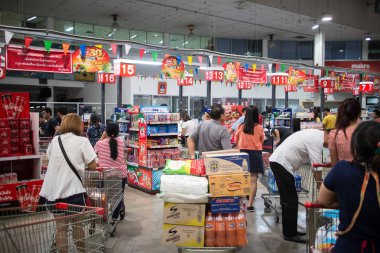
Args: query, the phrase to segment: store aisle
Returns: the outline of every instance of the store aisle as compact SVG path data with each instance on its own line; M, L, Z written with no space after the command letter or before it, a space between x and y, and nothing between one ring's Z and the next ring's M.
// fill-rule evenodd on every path
M162 218L163 202L155 196L150 195L131 188L127 188L125 195L126 210L127 212L125 220L119 223L117 229L115 237L109 239L107 252L118 253L176 253L178 248L161 244L161 240ZM259 184L258 195L256 199L256 212L252 213L248 213L248 245L239 251L241 253L253 253L258 252L273 253L277 252L290 253L301 253L305 252L305 244L299 244L283 241L281 233L281 225L275 224L272 214L264 213L264 206L260 194L265 192L265 188ZM303 227L305 229L304 213L300 214Z

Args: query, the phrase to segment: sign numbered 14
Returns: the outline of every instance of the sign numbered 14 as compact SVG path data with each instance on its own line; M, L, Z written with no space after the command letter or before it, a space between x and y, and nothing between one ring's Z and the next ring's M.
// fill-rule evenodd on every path
M109 83L114 84L115 82L115 75L112 73L98 73L98 83Z
M210 71L205 71L205 79L208 81L223 81L224 77L224 71L222 70L208 70Z
M114 71L116 76L120 76L125 77L135 76L136 74L136 66L132 64L121 62L123 63L115 64L115 69Z

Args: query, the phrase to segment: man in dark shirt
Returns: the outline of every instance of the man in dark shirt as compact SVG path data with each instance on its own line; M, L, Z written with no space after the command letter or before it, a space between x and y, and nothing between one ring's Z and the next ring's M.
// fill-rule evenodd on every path
M44 136L47 137L52 137L54 136L56 131L58 131L59 126L58 125L58 121L53 117L52 116L52 110L49 108L47 107L43 109L42 113L44 118L45 118L46 122L44 130Z

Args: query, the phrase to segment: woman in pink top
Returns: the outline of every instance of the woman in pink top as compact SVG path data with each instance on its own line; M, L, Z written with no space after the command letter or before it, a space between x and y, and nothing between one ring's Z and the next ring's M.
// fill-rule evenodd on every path
M124 156L124 142L122 138L118 137L119 133L119 128L117 124L113 123L107 123L106 130L103 134L100 140L96 143L95 148L95 152L97 153L99 161L98 162L100 167L109 168L113 168L118 171L117 175L122 179L122 188L123 194L125 187L127 174L125 157ZM113 214L113 219L118 219L119 214L122 218L124 214L121 214L120 213L121 209L123 205L123 199L116 208Z
M259 113L257 107L254 106L247 109L245 118L244 123L240 125L236 133L236 142L241 152L247 153L249 154L252 191L249 197L248 206L247 211L254 212L253 202L256 195L257 189L257 184L258 174L263 172L262 146L264 141L264 134L263 127L259 123Z
M352 135L358 124L358 121L361 114L361 108L360 103L355 99L351 98L343 101L341 105L339 106L336 123L336 129L330 131L329 138L329 148L332 166L335 166L339 160L353 161L353 155L351 151L351 139Z

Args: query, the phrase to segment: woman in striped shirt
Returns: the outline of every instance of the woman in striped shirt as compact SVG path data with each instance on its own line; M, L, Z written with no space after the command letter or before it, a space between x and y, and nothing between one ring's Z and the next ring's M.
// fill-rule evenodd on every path
M106 130L103 134L100 140L96 143L95 147L95 151L97 154L99 159L98 163L100 167L109 168L113 168L117 170L117 174L122 180L122 184L123 194L125 186L127 174L125 157L124 156L124 141L119 135L119 128L117 124L113 123L107 123ZM116 208L113 214L113 219L118 219L123 203L123 199Z

